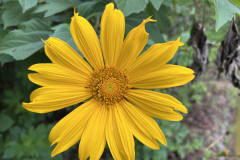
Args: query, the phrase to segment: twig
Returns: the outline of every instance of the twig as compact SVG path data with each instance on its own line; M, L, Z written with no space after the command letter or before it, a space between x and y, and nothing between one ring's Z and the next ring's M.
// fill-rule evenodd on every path
M212 143L206 148L205 149L206 152L208 150L217 144L228 132L227 132L225 133L224 133L221 135Z

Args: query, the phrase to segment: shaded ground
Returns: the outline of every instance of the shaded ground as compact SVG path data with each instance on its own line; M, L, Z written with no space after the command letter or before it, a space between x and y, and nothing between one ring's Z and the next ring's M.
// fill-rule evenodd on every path
M229 82L222 76L220 80L214 80L212 77L217 74L215 73L216 69L212 69L200 77L202 78L197 80L203 82L204 82L208 88L207 94L205 94L202 102L193 104L190 111L184 119L184 124L186 124L190 130L191 135L197 135L194 137L187 137L190 139L198 138L202 138L204 142L200 150L196 150L186 156L186 160L193 160L210 159L214 160L216 159L223 160L227 159L232 160L236 160L240 159L240 157L234 156L234 126L237 109L238 102L237 101L238 93L239 91L232 86L230 82ZM194 83L198 83L197 81Z

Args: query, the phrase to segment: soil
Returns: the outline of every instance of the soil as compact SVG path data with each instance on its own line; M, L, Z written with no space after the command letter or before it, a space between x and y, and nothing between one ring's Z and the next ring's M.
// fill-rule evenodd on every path
M225 79L224 75L218 80L217 80L211 76L218 74L215 73L216 69L214 68L206 73L201 75L201 77L197 78L196 83L199 81L204 82L208 88L208 93L204 97L202 102L193 104L190 111L184 119L183 123L189 127L191 135L197 135L197 137L202 138L204 141L203 145L200 150L196 150L191 153L187 153L186 160L200 160L204 158L211 160L240 160L240 157L234 155L234 130L235 118L237 113L238 103L238 92L240 91L233 87L231 83ZM190 137L187 138L194 140L196 137Z

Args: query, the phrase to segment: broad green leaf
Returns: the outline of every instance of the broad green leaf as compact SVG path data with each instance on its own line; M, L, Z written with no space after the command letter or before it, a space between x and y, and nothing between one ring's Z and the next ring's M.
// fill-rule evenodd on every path
M240 9L236 6L227 0L215 0L214 2L215 6L216 18L216 25L215 27L216 31L223 26L226 22L231 21L234 14L235 13L236 13L240 14Z
M127 34L132 29L135 27L136 27L141 24L143 20L149 17L148 13L147 15L146 12L142 12L138 14L131 14L130 16L126 17L126 25L125 23L126 27L125 34Z
M12 56L15 60L21 60L25 59L42 48L45 44L41 41L41 37L43 40L47 39L52 32L49 26L38 19L32 19L32 20L22 23L21 27L22 29L12 31L6 36L5 37L0 45L0 54L8 54Z
M158 11L159 10L161 5L163 1L164 0L150 0L150 1L155 9Z
M149 42L146 44L152 45L156 43L164 43L165 41L158 27L157 28L157 23L150 23L146 25L146 29L148 33L149 31Z
M170 20L168 18L168 12L169 14L168 8L164 5L163 4L159 10L157 10L152 6L154 5L148 5L148 6L145 11L150 15L153 15L153 19L157 20L156 25L157 23L157 28L161 31L165 33L166 31L167 33L169 28L170 22Z
M55 34L51 35L51 37L55 37L60 39L66 42L67 43L76 51L82 56L83 56L79 51L72 37L70 32L70 28L69 24L65 24L64 26L63 24L61 28L57 28L54 33Z
M0 16L0 26L1 30L3 27L1 26L3 23L2 16ZM3 8L0 7L0 15L4 14L3 13ZM1 5L1 1L0 3Z
M79 16L81 16L88 19L97 14L102 12L104 9L107 3L106 2L97 0L98 1L95 1L83 2L79 4L78 9Z
M38 5L36 9L34 9L33 13L36 13L45 12L44 17L48 17L60 12L61 12L67 9L72 7L73 8L75 4L70 2L71 1L65 0L46 0L47 3L46 4Z
M36 0L18 0L23 10L23 14L26 10L28 10L36 6L38 1Z
M145 7L146 9L147 3L146 4L145 0L115 0L115 2L118 8L119 9L123 12L125 16L127 16L133 13L138 13L142 11L144 11Z
M24 20L26 19L26 15L22 13L22 9L20 5L17 1L10 1L6 3L5 3L3 7L5 9L2 15L3 25L4 23L4 29L5 29L10 26L14 26L19 24L20 23Z
M238 0L230 0L230 1L239 7L240 7L240 1Z
M9 33L7 32L9 31L5 30L0 29L0 38L1 36L0 43L4 37Z
M0 116L0 132L3 132L9 129L14 123L14 122L9 116L2 114Z
M69 24L67 23L62 23L60 24L53 27L52 26L52 30L54 30L54 31L60 28L69 28Z
M157 28L157 23L151 22L146 24L146 30L149 34L148 45L152 45L156 43L163 43L164 41L164 40L160 32L158 26ZM144 12L142 12L138 14L133 14L127 17L126 18L126 33L127 33L132 29L135 27L136 27L145 19L149 17L149 15Z
M5 54L0 54L0 65L1 67L5 64L9 62L15 61L14 60L12 57L12 56Z

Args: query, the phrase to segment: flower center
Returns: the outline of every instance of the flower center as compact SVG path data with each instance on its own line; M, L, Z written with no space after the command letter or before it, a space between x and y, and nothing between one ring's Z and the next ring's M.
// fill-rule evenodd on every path
M94 71L88 85L88 87L90 90L94 99L101 102L103 104L108 105L112 105L117 102L123 99L124 95L130 87L129 85L129 81L127 76L124 72L119 70L114 67L104 67L103 69L96 71Z

